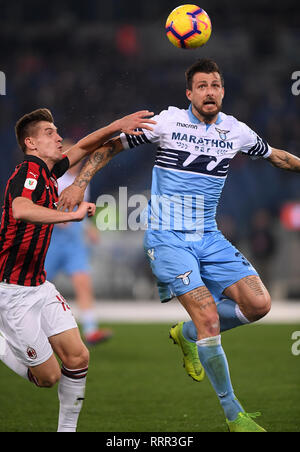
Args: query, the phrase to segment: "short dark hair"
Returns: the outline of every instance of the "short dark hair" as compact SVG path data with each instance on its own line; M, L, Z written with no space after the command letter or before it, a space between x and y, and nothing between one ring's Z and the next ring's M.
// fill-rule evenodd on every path
M216 62L211 59L207 58L201 58L203 59L198 59L194 64L187 69L185 73L187 89L192 90L192 87L193 77L196 73L200 72L209 74L210 73L215 73L213 72L219 73L221 80L222 86L224 86L224 79L219 67Z
M17 141L21 149L26 153L26 149L25 140L30 135L34 134L34 128L37 124L37 123L41 121L45 121L53 123L54 122L52 114L47 108L40 108L22 116L17 122L15 126L15 130Z

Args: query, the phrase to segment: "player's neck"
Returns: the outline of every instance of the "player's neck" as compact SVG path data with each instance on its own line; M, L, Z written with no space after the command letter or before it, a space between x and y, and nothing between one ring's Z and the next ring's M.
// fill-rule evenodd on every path
M41 160L45 163L49 170L49 172L51 172L56 162L53 161L53 160L46 157L44 157L40 155L36 152L27 152L26 155L31 156L37 157L37 158Z

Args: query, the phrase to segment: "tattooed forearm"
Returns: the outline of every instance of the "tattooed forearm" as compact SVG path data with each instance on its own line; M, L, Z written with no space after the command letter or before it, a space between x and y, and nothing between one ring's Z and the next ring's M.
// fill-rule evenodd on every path
M261 282L258 277L253 275L254 276L248 276L244 278L243 279L243 280L255 295L264 295L264 288Z
M98 149L91 155L79 174L76 178L73 184L78 187L85 188L89 183L95 174L101 169L117 154L121 151L120 144L116 141L111 140L111 141L99 149Z
M79 177L78 175L74 181L73 185L78 187L81 188L86 188L89 183L92 177L90 172L88 171L87 171L81 175L80 173Z
M300 159L296 156L285 151L276 149L275 150L273 147L271 156L267 158L271 163L274 166L283 169L296 172L300 172Z

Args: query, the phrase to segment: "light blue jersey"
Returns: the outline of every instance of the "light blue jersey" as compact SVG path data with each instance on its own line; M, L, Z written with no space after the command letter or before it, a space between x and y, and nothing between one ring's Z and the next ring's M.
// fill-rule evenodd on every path
M132 148L144 143L154 143L158 145L152 177L151 199L149 203L148 218L148 229L165 230L210 232L217 230L216 219L217 206L221 195L231 162L238 152L243 152L252 157L268 157L271 153L270 146L246 125L232 116L220 113L216 122L210 126L198 120L192 112L191 106L188 110L170 107L152 118L158 123L153 126L153 131L143 130L143 135L137 136L121 134L121 138L124 148Z
M148 210L148 228L145 234L145 251L153 272L157 279L161 301L166 301L204 285L209 289L217 302L221 300L225 289L246 276L258 274L251 264L218 230L216 222L216 211L232 159L240 152L247 153L251 158L267 157L271 155L271 147L245 124L230 116L220 112L215 123L208 125L199 121L192 112L191 106L188 110L171 107L153 118L158 123L153 126L153 131L143 130L143 135L137 136L121 134L121 138L124 148L132 148L144 143L154 143L158 145L152 179L151 197Z

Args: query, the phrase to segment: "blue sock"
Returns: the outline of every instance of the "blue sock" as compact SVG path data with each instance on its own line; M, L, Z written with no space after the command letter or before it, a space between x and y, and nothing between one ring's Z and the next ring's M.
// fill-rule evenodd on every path
M197 340L197 330L193 322L194 321L186 321L188 322L184 322L182 330L183 335L185 338L186 339L191 342L196 342Z
M236 398L231 382L227 360L221 344L221 336L210 337L197 341L197 343L199 358L212 385L218 397L227 419L231 421L235 420L239 412L243 412L244 410Z
M220 331L223 332L245 324L250 323L250 322L244 315L241 311L237 303L232 300L228 298L223 298L221 301L217 302L217 308L219 316L220 322Z
M238 326L250 323L242 313L236 303L228 298L221 299L221 301L217 303L217 308L219 316L220 324L220 331L223 332L234 328ZM192 342L197 342L197 331L193 321L189 321L184 323L183 328L183 334L186 339Z

